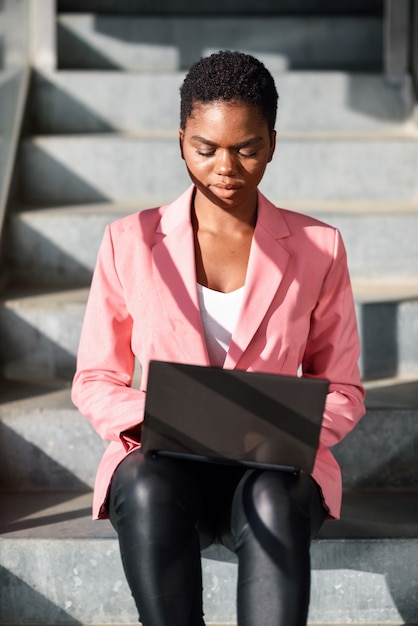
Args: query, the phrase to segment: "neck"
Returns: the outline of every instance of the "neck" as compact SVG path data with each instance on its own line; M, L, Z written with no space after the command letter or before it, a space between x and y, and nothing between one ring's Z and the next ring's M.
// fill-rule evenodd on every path
M252 202L245 206L231 208L219 206L213 203L197 191L192 206L192 215L194 224L200 229L216 232L222 231L223 232L232 231L236 233L242 231L254 230L257 217L257 197L256 193Z

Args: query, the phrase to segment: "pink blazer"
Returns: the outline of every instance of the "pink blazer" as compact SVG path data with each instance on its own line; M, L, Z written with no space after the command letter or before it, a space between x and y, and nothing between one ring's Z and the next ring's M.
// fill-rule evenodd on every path
M93 514L94 518L107 516L104 505L114 470L127 454L139 446L149 360L154 359L205 365L209 363L198 305L193 236L190 215L193 186L170 205L136 213L115 222L106 228L93 278L82 331L72 392L73 402L90 421L103 439L110 441L98 469L94 493ZM301 365L304 376L326 378L331 382L317 457L313 475L321 489L330 517L339 517L342 491L340 470L329 448L339 442L355 425L364 413L364 393L358 370L359 340L344 245L337 230L312 218L275 207L259 192L257 221L250 253L242 307L226 358L225 368L296 375ZM131 387L136 358L142 366L140 389Z

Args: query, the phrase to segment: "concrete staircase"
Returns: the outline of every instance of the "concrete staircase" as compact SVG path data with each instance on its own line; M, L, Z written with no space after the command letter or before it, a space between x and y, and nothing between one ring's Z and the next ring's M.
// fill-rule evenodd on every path
M191 15L179 0L176 13L152 14L151 3L142 2L143 15L135 14L136 3L89 2L82 2L83 14L72 1L57 3L68 12L57 15L58 70L33 74L25 130L16 167L17 206L11 208L6 232L7 282L0 304L0 392L0 624L131 624L138 619L122 572L115 535L108 522L90 523L91 492L95 471L105 445L70 403L69 390L89 283L104 225L123 214L170 201L189 183L177 146L178 89L187 65L202 54L219 47L241 48L262 58L275 74L280 95L278 123L279 144L261 189L278 204L314 215L341 228L348 250L362 341L361 369L368 388L368 415L335 451L343 469L345 489L343 520L327 524L312 547L313 581L309 623L418 624L418 136L412 87L408 77L393 84L384 79L381 66L382 20L378 2L355 3L358 13L343 2L326 16L306 10L310 3L292 3L306 9L282 15L261 1L250 13L248 2L228 3L210 15L204 2ZM215 546L203 558L207 623L235 623L235 559Z

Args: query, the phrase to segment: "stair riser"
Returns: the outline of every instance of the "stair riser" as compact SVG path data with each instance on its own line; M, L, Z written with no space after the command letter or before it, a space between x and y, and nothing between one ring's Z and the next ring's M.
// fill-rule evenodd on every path
M0 348L0 365L4 375L14 377L31 377L46 376L62 378L71 378L74 371L76 354L85 306L83 301L53 305L38 300L30 305L26 302L16 301L6 302L0 309L0 327L4 339ZM360 362L362 373L369 379L399 375L409 375L418 373L418 330L416 322L418 315L418 300L414 299L404 302L376 303L371 306L359 303L357 307L363 355Z
M51 301L46 307L43 303L27 306L26 302L21 302L17 305L14 301L11 306L4 306L0 308L0 325L2 336L2 343L0 347L0 365L3 375L7 377L51 378L72 379L75 367L75 357L80 335L85 304L81 302L60 304L55 305Z
M418 487L418 462L417 455L418 433L418 410L384 408L379 410L368 408L367 413L356 427L341 443L334 447L333 452L342 470L344 488L377 488ZM365 442L367 442L367 454L365 454Z
M190 182L183 162L179 156L178 140L143 140L132 137L72 137L66 138L60 137L29 140L22 143L19 163L22 199L24 203L55 205L110 201L131 202L140 199L142 207L147 200L150 206L157 204L163 189L164 195L172 198L181 193ZM261 188L272 200L282 204L288 201L330 201L349 200L398 202L416 199L418 194L418 141L396 140L385 141L375 140L327 140L279 139L275 157L267 169Z
M121 217L121 212L105 212L91 215L79 214L76 210L61 210L39 214L33 212L13 215L6 240L8 264L13 268L13 275L26 281L30 280L36 284L76 285L85 286L90 284L92 272L95 266L97 254L106 224ZM132 212L135 208L131 207L126 213Z
M418 285L418 240L416 236L418 229L418 210L413 213L396 212L396 208L390 213L377 213L328 214L324 212L313 214L320 219L329 223L340 230L343 236L347 251L349 268L352 280L376 280L378 285L382 280L401 282L403 278L410 278Z
M179 125L179 89L185 73L161 74L138 74L134 77L130 74L111 72L63 72L35 76L31 92L31 120L34 134L86 133L115 131L138 132L149 135L167 133L175 135ZM277 128L281 132L362 132L391 131L406 132L411 122L414 101L412 85L409 79L396 84L390 83L379 75L364 75L337 73L302 73L274 74L279 96Z
M119 17L86 15L61 15L58 20L58 60L60 68L101 69L119 69L141 71L170 71L188 67L203 55L217 49L237 49L252 53L265 62L272 70L281 71L285 69L381 69L382 34L381 19L372 17L342 18L283 18L270 15L264 18L233 16L229 17L177 18L173 17L159 18L140 16Z
M0 623L18 626L24 623L65 625L77 621L83 624L137 624L137 614L123 574L116 539L96 540L28 540L8 539L4 536L0 540L0 597L2 608ZM310 623L377 623L381 624L417 622L418 611L415 599L416 589L416 565L418 557L418 540L383 540L341 541L323 540L314 542L312 548L312 578ZM203 558L205 620L209 623L235 623L236 564Z
M76 491L92 489L98 465L107 445L95 432L87 419L83 417L74 409L45 409L42 405L42 399L33 398L33 409L26 409L20 415L13 411L9 414L4 410L0 424L0 489L23 491L41 490L56 491Z
M89 285L100 243L106 224L138 209L132 206L121 210L110 209L88 213L83 213L73 209L37 212L28 212L13 215L6 240L8 261L16 276L39 283L63 285ZM395 210L391 213L364 213L342 214L335 212L311 212L312 215L340 229L342 233L347 250L352 280L389 280L416 279L418 275L418 213L403 214Z
M418 298L409 301L372 303L357 305L357 314L359 326L361 345L360 367L364 378L369 379L388 378L398 376L406 376L410 373L418 372Z

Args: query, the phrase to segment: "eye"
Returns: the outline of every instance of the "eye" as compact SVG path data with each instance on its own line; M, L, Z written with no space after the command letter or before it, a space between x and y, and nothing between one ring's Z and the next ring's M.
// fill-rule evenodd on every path
M201 156L206 157L210 157L214 155L215 154L215 150L201 150L197 149L196 152Z
M241 157L248 158L252 158L256 156L257 152L255 151L250 152L238 151L238 153Z

